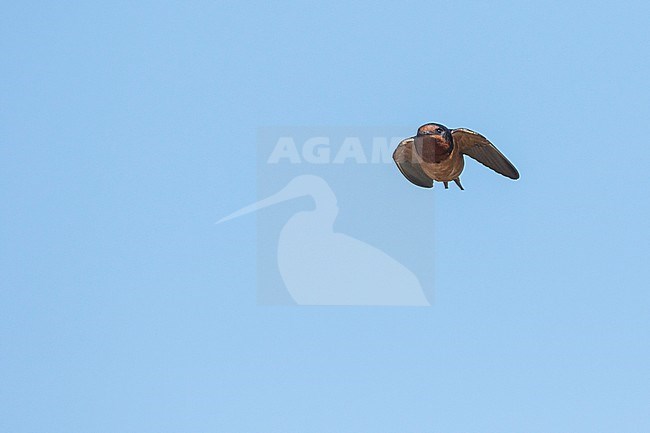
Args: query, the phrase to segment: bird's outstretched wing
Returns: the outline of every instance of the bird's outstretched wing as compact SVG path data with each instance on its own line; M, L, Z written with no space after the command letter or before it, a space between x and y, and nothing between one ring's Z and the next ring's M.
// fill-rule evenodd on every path
M486 138L480 134L465 128L459 128L451 130L453 139L455 145L459 146L461 153L467 155L500 174L512 179L518 179L519 175L518 171L510 161Z
M418 186L426 188L433 188L433 180L423 171L414 154L414 138L410 137L400 142L393 154L393 158L402 174L412 183Z

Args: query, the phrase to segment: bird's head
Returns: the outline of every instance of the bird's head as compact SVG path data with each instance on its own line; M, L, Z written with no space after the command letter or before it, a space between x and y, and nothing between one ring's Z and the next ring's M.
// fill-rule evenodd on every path
M446 142L451 142L451 132L448 128L443 125L435 123L428 123L419 127L417 131L417 136L439 136L443 138Z
M419 127L415 139L415 148L417 153L427 162L439 162L444 155L448 155L453 150L453 141L451 131L443 125L435 123L428 123Z

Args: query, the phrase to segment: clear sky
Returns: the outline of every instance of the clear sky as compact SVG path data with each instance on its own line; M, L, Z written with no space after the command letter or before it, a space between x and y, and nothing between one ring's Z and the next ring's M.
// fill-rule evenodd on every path
M650 432L649 144L650 8L646 2L609 3L575 2L355 2L351 5L262 2L15 2L3 5L0 27L0 432L27 432L439 432L443 433L528 432ZM462 176L466 190L421 190L407 183L392 166L374 180L373 192L391 218L403 212L405 222L428 201L432 202L429 232L436 242L410 248L414 261L427 257L435 268L435 295L430 308L258 306L256 218L251 215L217 226L213 222L257 199L257 132L263 126L400 127L406 136L428 121L477 130L492 139L515 164L523 176L515 183L471 162ZM354 233L379 245L396 241L382 211L372 211ZM349 208L340 204L340 218L350 218Z

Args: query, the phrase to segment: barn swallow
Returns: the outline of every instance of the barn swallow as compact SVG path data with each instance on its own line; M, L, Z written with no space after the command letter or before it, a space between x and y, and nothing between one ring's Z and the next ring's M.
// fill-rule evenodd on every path
M443 125L435 123L428 123L418 128L416 136L407 138L400 142L393 154L393 158L402 174L412 183L421 187L432 188L435 181L442 182L447 190L449 181L454 181L459 188L463 190L459 177L464 167L464 155L471 157L496 172L512 179L519 179L519 173L510 161L483 135L465 128L449 129Z

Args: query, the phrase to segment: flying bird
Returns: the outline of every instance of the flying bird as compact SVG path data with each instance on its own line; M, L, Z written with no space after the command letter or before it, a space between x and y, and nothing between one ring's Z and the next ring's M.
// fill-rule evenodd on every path
M464 168L464 155L468 156L500 174L512 179L519 179L519 173L512 163L483 135L465 128L449 129L443 125L435 123L428 123L419 127L416 136L407 138L400 142L393 154L393 158L402 174L412 183L418 186L426 188L432 188L435 181L443 183L446 190L450 181L454 181L460 189L464 190L459 177Z

